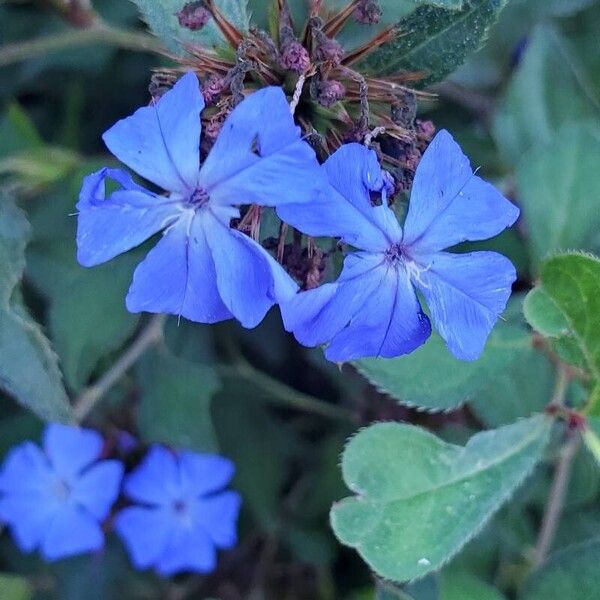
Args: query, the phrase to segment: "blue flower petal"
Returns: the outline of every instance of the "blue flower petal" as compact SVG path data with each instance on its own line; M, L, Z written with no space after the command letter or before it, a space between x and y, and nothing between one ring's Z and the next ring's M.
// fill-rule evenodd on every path
M292 331L299 342L307 346L315 346L328 342L346 326L361 308L375 289L382 277L381 270L382 256L365 253L352 253L345 258L343 272L335 283L323 285L316 289L300 293L280 305L286 331Z
M180 525L171 530L168 543L162 555L156 565L157 570L161 575L170 576L183 571L189 571L203 573L207 573L215 569L216 563L216 549L209 536L201 526L191 527Z
M81 471L97 459L100 455L103 445L102 437L96 431L53 423L45 429L43 441L44 450L56 472L69 483L73 482Z
M5 460L0 477L0 492L8 494L20 493L25 494L46 494L46 490L55 482L57 475L53 472L46 456L33 442L26 441L12 449Z
M208 533L216 546L222 548L231 548L237 543L237 520L241 504L241 498L238 493L229 491L199 500L197 504L198 517L202 525Z
M511 292L511 286L516 278L516 272L511 262L502 255L492 252L476 252L467 254L437 253L427 258L422 257L418 260L427 267L413 280L425 298L430 310L433 324L447 344L451 352L458 358L464 360L475 360L481 354L487 338L499 316L505 307Z
M486 239L496 235L515 222L520 210L501 195L493 186L474 175L468 159L447 131L442 130L436 136L424 154L417 169L413 185L408 213L404 227L404 245L411 247L418 253L436 252L467 240L473 241Z
M136 507L125 508L118 514L115 520L115 529L125 544L132 561L136 568L145 569L154 565L163 554L169 540L174 522L171 509Z
M326 183L313 150L301 137L301 132L294 123L285 96L280 88L270 87L255 92L236 107L226 120L219 135L200 172L200 185L209 192L211 198L216 204L226 205L255 204L273 206L288 202L299 203L309 202L318 197L319 192Z
M184 451L178 455L182 490L185 495L196 496L206 494L220 490L227 485L233 476L235 469L233 463L229 460L218 455L200 454Z
M181 496L181 484L178 466L174 454L167 449L160 446L153 446L150 450L142 463L125 479L124 490L128 497L134 500L151 505L162 506L169 506Z
M41 552L46 560L51 561L70 556L97 550L103 547L104 537L101 529L95 519L74 504L70 503L64 505L55 515L49 525L41 544Z
M308 235L340 237L347 243L358 248L374 252L385 250L394 243L401 241L402 233L396 217L385 201L379 206L372 206L370 192L385 192L386 183L375 152L359 144L346 144L335 152L323 165L330 184L320 197L307 205L281 205L276 208L280 218Z
M117 460L105 460L91 467L82 474L72 486L70 499L82 506L96 518L102 520L108 515L112 506L118 497L123 473L123 465Z
M25 552L29 552L38 546L48 530L50 524L54 518L58 507L57 502L49 502L50 497L33 494L8 494L0 499L0 520L9 525L18 547ZM22 478L27 479L27 474L23 473Z
M140 244L153 235L170 224L181 213L178 205L165 197L155 195L136 184L126 172L118 169L104 168L84 178L77 206L78 214L78 228L77 232L78 260L84 266L93 266L104 262ZM117 181L123 188L105 197L105 182L107 178Z
M231 318L231 314L221 299L217 285L217 276L211 250L207 244L203 214L198 214L188 219L182 219L169 229L136 270L126 300L128 310L135 313L143 311L179 315L196 322L213 323Z
M353 318L347 327L335 336L325 352L325 356L332 361L339 362L366 357L380 357L389 358L409 353L413 351L427 340L431 333L431 326L428 318L422 311L407 273L402 267L394 268L392 266L379 269L378 282L373 292L369 294L361 309ZM355 285L361 285L362 281L358 280Z
M204 108L204 100L200 92L198 79L194 73L188 72L154 105L140 108L131 116L118 122L104 134L103 138L110 151L126 165L148 180L169 191L189 192L196 188L199 168L200 114Z
M212 225L206 227L206 235L212 254L216 271L218 289L224 304L244 327L251 328L259 324L269 309L276 303L290 298L296 293L297 286L281 266L258 244L247 236L214 219Z

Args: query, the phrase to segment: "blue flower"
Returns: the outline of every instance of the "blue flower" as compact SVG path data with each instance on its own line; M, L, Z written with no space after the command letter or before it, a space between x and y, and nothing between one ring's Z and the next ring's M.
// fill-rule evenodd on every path
M6 458L0 477L0 519L9 525L18 546L27 553L38 547L44 558L49 561L77 554L98 550L103 546L104 536L99 523L105 519L118 495L123 472L122 466L118 461L108 460L96 462L102 452L103 442L99 434L94 431L56 424L46 427L43 442L43 451L34 443L27 441L12 449Z
M449 133L441 130L425 152L416 173L408 212L403 230L386 201L388 177L381 169L374 152L357 144L343 145L323 166L331 185L329 193L308 208L289 205L278 207L279 217L304 232L314 236L332 235L359 249L346 257L341 275L337 281L297 295L280 306L285 325L303 345L312 346L329 343L325 354L331 361L342 361L369 356L392 357L409 353L425 342L431 333L430 318L422 311L415 289L421 293L427 303L433 323L452 353L459 359L474 360L480 355L491 330L506 305L516 274L511 261L494 252L449 253L441 251L464 241L484 240L497 234L517 220L520 211L493 187L474 174L467 159ZM372 192L383 193L381 205L375 207L369 198Z
M135 183L123 170L105 168L85 178L77 206L79 215L77 237L79 262L85 266L97 265L133 248L160 231L165 234L137 268L125 302L129 311L177 314L196 322L211 323L235 317L246 327L255 327L273 304L294 294L297 286L280 266L258 243L230 226L230 220L240 215L236 206L243 204L271 206L312 201L326 183L313 151L301 138L299 128L295 126L283 90L273 87L259 90L240 103L227 118L211 151L201 167L199 161L200 117L204 104L197 77L190 71L154 105L142 108L107 131L102 137L110 151L138 174L168 192L164 195L156 194ZM119 189L106 196L105 181L114 180Z
M152 566L162 575L169 576L181 571L210 572L216 567L216 548L231 548L236 542L236 523L241 501L238 493L223 490L233 476L234 469L231 461L217 455L205 455L182 451L176 454L163 447L153 446L140 466L126 478L125 492L132 500L141 504L124 509L116 518L116 530L125 542L135 567L143 570Z

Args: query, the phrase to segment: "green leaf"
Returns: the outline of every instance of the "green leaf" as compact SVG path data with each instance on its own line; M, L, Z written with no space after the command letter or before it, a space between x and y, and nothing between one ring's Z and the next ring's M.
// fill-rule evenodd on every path
M30 600L33 596L33 589L27 581L26 579L12 574L0 573L0 597L3 600Z
M544 262L541 269L541 287L563 313L585 359L587 367L596 379L600 379L600 260L588 255L571 253L556 256Z
M161 39L166 48L178 54L185 54L184 44L193 44L205 47L224 45L225 41L213 19L203 28L198 31L192 31L179 25L176 14L186 4L185 0L131 0L137 5L143 19L149 26L152 32ZM249 14L247 8L247 0L214 0L216 5L228 20L241 30L247 30L249 25Z
M478 49L486 38L490 27L494 22L507 0L464 0L462 10L452 10L430 6L420 6L414 12L398 21L397 28L399 33L396 38L369 56L366 61L366 68L377 74L393 74L403 70L414 72L423 72L425 77L421 84L428 85L442 79L462 63L468 55Z
M582 249L593 249L600 246L600 212L595 201L598 188L597 168L600 163L600 127L594 122L564 123L550 141L533 149L519 165L516 173L520 201L527 224L532 257L537 265L550 253L573 248Z
M587 448L600 466L600 417L588 417L588 424L583 434L583 439Z
M561 337L569 333L569 325L564 315L543 289L536 287L529 292L526 297L523 306L524 315L528 323L538 332L547 337Z
M540 570L532 575L526 583L522 592L519 596L519 600L594 600L600 596L600 580L598 576L598 566L600 562L600 539L597 538L584 543L572 545L552 555Z
M477 434L463 447L445 443L430 433L417 427L392 423L378 424L363 430L350 441L343 455L342 468L346 483L358 496L345 499L332 507L331 520L335 534L344 544L354 547L378 574L391 580L402 581L418 578L442 566L472 538L530 472L542 456L549 436L551 421L543 416L537 416L502 428Z
M506 160L513 164L519 163L527 150L545 143L554 143L554 151L558 149L563 140L557 141L556 135L562 124L582 120L597 121L600 115L600 98L590 79L590 74L584 60L584 55L577 53L569 43L556 29L549 25L540 25L533 31L523 60L511 81L496 115L494 123L494 136ZM560 85L557 85L557 73L560 73ZM542 186L544 181L535 181ZM550 196L548 203L553 201Z
M70 421L71 409L63 385L57 358L38 324L31 318L22 302L18 288L25 264L24 252L30 233L30 227L24 215L6 195L0 195L0 386L19 402L46 420Z
M140 434L145 441L165 444L198 452L216 452L218 448L211 415L211 399L220 387L219 381L211 367L186 361L170 354L164 346L148 352L141 361L138 370L138 375L142 393L138 416L138 426Z
M403 404L420 407L429 410L449 410L477 397L479 392L495 378L499 377L510 364L521 356L530 346L530 336L521 326L501 322L491 335L481 359L472 362L460 361L451 355L442 339L438 335L434 335L420 348L412 354L393 359L372 358L359 360L354 363L358 370L379 390L390 395Z
M34 238L27 251L27 277L49 302L48 318L50 332L68 384L73 390L80 390L86 383L101 359L122 347L135 331L140 315L127 312L125 305L125 298L136 265L143 259L145 249L138 249L113 259L109 263L92 268L84 268L76 261L76 219L65 217L73 212L82 177L97 168L96 163L83 164L72 177L61 182L56 189L42 198L31 215L34 232Z
M479 578L468 572L451 570L442 572L441 581L441 589L440 600L464 600L468 598L479 600L505 600L505 597L495 588Z

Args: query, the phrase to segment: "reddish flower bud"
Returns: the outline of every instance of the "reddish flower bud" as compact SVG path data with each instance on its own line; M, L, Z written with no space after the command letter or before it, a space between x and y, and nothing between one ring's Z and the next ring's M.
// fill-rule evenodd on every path
M180 11L174 14L177 16L180 26L195 31L203 28L211 18L211 13L205 6L202 0L195 1L186 3Z
M202 85L202 93L206 104L209 105L216 103L224 90L226 86L224 78L213 75L208 78Z
M361 0L355 9L353 16L357 22L364 24L378 24L382 15L382 11L377 0Z
M323 107L329 107L344 98L346 94L346 90L343 84L338 81L331 80L329 81L322 81L317 84L317 100Z
M337 40L328 38L324 36L319 42L315 51L316 60L324 62L329 62L337 67L340 64L344 55L344 50L340 43Z
M281 66L286 69L293 71L299 74L303 73L310 67L310 58L307 50L297 40L291 40L282 46L281 51Z

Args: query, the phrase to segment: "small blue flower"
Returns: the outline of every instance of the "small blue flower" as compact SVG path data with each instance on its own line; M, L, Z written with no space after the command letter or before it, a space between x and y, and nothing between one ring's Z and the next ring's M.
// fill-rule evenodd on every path
M162 575L169 576L181 571L210 572L216 567L216 548L229 548L236 544L236 524L241 501L239 493L223 490L233 476L234 468L232 462L220 456L198 454L183 451L176 453L159 446L153 446L140 466L125 480L125 491L128 497L141 504L124 509L116 518L116 530L124 541L136 568L143 569L152 567Z
M50 561L73 555L98 550L103 546L104 536L99 523L106 518L118 495L123 472L122 466L118 461L108 460L96 462L102 452L103 442L99 434L94 431L56 424L46 427L43 442L43 451L34 443L27 441L12 449L6 458L0 477L0 519L9 525L18 546L27 553L39 547L43 557Z
M459 359L474 360L480 355L491 330L506 305L516 274L511 261L494 252L449 253L441 251L464 241L484 240L497 234L517 220L520 211L494 188L473 173L469 161L447 131L440 131L425 152L416 172L409 208L403 230L386 202L387 176L381 169L374 152L357 144L343 145L323 166L331 185L329 193L309 207L288 205L277 207L280 218L312 236L332 235L359 249L346 257L341 275L337 281L297 295L281 305L285 325L303 345L312 346L329 343L325 354L331 361L342 361L369 356L393 357L411 352L426 341L432 331L429 318L422 310L414 289L420 291L428 305L433 323L453 354ZM383 193L381 206L373 206L370 192Z
M79 262L85 266L97 265L133 248L162 230L163 237L137 268L126 301L129 311L176 314L197 322L212 323L235 317L246 327L255 327L273 304L294 294L298 288L283 269L258 243L230 226L230 220L241 215L236 207L242 204L274 205L311 202L326 184L313 151L301 138L300 131L295 125L284 94L280 88L270 87L255 92L237 106L226 120L212 150L201 167L199 161L200 117L204 104L197 77L191 72L182 77L156 104L142 108L107 131L102 137L110 151L138 174L168 192L160 196L138 185L122 170L105 168L84 179L77 208L79 212L77 238ZM106 197L105 183L108 178L120 188Z

